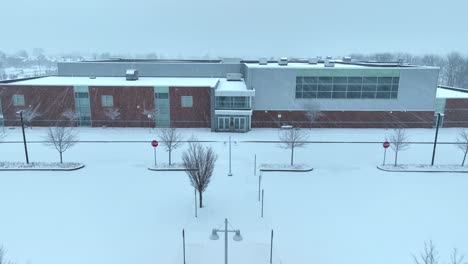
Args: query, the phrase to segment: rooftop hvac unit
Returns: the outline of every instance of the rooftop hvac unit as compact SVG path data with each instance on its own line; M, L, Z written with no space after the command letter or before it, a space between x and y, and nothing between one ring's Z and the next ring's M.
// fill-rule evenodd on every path
M226 77L227 81L242 81L242 74L240 73L227 73Z
M319 62L319 58L318 57L316 58L309 58L308 60L308 64L317 64Z
M126 80L129 81L134 81L139 79L139 77L138 70L136 69L129 69L127 70L126 71Z
M352 58L348 56L344 57L343 57L342 61L345 62L351 62L352 60Z
M259 65L267 65L268 63L268 59L266 58L260 58L259 61Z
M324 63L324 67L333 67L335 66L335 62L334 60L326 59L325 59Z
M283 66L287 66L288 64L288 58L284 57L280 58L278 61L278 65Z
M332 59L332 56L326 56L326 59Z

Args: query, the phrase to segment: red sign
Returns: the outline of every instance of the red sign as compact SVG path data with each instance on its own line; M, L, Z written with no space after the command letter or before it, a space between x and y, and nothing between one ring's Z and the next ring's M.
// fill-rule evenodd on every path
M153 147L157 147L159 143L158 142L157 140L153 140L151 143L151 144Z
M391 144L387 141L386 140L383 144L383 146L385 149L389 147L390 145Z

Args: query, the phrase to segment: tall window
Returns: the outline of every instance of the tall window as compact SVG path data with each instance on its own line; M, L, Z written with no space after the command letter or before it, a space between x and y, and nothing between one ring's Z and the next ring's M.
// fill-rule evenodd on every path
M296 98L321 98L344 99L397 99L398 95L399 77L337 77L321 76L319 77L296 77Z
M192 107L193 105L193 97L191 96L181 96L181 106L184 107Z
M20 94L15 94L17 95L13 95L13 105L16 106L24 106L25 104L24 95Z
M113 107L113 96L109 95L103 95L101 96L102 106L105 107Z

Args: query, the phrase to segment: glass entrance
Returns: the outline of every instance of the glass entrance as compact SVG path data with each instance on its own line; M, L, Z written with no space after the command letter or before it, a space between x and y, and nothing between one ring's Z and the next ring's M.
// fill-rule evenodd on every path
M236 130L240 130L244 131L246 128L246 121L245 117L234 117L234 129Z
M230 118L228 117L218 117L218 129L221 130L229 130L230 126Z

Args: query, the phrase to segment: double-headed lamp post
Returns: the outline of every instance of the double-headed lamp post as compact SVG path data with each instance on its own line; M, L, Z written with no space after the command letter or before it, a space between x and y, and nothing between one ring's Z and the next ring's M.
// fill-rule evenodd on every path
M20 110L16 112L20 117L21 124L22 128L23 139L25 151L26 161L27 164L29 164L28 152L27 147L26 139L24 127L23 114L23 110Z
M224 232L225 234L225 264L228 264L228 232L236 233L235 234L233 238L234 241L242 241L243 238L242 237L240 233L240 230L228 230L228 220L226 217L225 222L225 229L213 229L211 234L210 237L211 240L217 240L219 239L218 232Z

